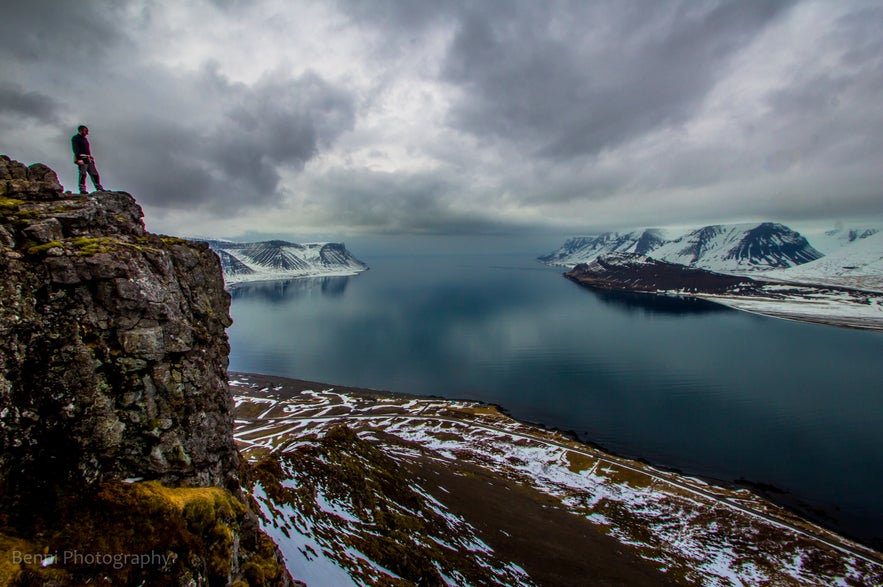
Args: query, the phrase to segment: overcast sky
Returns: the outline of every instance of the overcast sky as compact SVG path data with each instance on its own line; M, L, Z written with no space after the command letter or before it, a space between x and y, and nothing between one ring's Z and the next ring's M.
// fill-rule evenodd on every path
M883 215L883 1L480 0L292 2L288 0L97 1L17 0L4 6L0 30L0 152L25 162L43 161L56 169L65 188L77 190L69 140L79 123L86 124L105 187L131 192L144 207L149 229L173 234L258 237L265 235L343 239L363 235L583 234L599 229L770 220L803 222L879 218Z

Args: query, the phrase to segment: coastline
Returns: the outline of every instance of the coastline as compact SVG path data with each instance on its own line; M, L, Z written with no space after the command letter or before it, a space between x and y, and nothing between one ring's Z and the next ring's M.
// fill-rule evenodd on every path
M870 331L883 331L883 311L877 312L878 316L873 314L869 315L842 313L837 313L838 307L826 308L835 312L817 313L802 311L806 308L802 305L812 302L801 301L757 300L745 298L735 298L719 297L708 295L698 295L694 297L707 300L733 309L745 312L769 317L799 322Z
M490 405L444 398L421 396L345 386L335 386L277 376L229 372L232 387L247 381L252 388L273 389L275 397L282 401L294 398L306 391L329 390L349 397L381 402L388 401L411 403L423 401L426 405L451 403L481 405L487 410L497 413L492 417L511 422L505 426L516 427L527 435L547 439L550 445L567 448L573 454L577 453L607 462L623 471L631 471L630 475L648 475L671 489L657 490L667 499L684 491L693 492L695 497L717 503L713 508L736 508L736 515L744 506L765 523L777 524L807 532L813 536L813 540L832 541L840 545L847 545L847 552L878 565L883 565L883 554L845 538L808 520L805 515L796 515L790 510L774 505L768 497L759 495L761 488L755 485L753 491L745 490L744 486L752 486L749 480L742 485L692 477L683 473L656 468L640 460L615 455L589 443L577 441L565 432L546 429L540 424L519 422L506 415L504 408L495 408ZM466 425L479 430L486 425L476 421L471 424L467 418ZM338 414L343 422L346 414Z
M744 296L685 291L633 289L625 287L612 287L591 282L563 273L564 277L586 288L599 291L706 300L731 309L768 317L792 321L860 330L883 331L883 293L861 290L800 285L808 289L819 289L823 292L837 292L820 295L814 298L807 296L784 296L780 297ZM778 284L771 284L789 287L796 284Z

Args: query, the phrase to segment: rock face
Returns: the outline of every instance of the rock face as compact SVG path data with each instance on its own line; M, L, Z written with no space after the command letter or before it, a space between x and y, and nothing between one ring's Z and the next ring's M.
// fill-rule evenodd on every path
M228 347L225 329L230 323L228 294L224 291L218 261L207 245L151 235L144 230L141 211L130 194L106 192L84 197L63 194L53 173L43 166L27 167L0 159L0 178L7 177L0 221L0 275L0 430L0 476L10 490L42 484L44 474L51 481L87 482L141 476L190 485L225 485L236 478L237 455L231 434L230 400L226 384Z
M207 244L154 235L145 231L141 209L127 192L100 192L86 197L64 193L53 170L39 164L28 167L0 155L0 451L0 517L64 507L62 495L109 487L134 477L169 487L218 488L240 502L240 463L232 435L232 403L226 380L229 348L225 328L230 325L229 294L225 292L219 261ZM240 545L257 538L240 532L252 514L228 517L236 539L223 545L226 578L235 577ZM204 576L187 568L181 576Z

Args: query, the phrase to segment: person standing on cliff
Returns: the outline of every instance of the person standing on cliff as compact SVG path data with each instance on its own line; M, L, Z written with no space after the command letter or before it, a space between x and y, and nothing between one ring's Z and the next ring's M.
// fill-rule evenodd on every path
M72 136L71 141L75 164L77 164L79 169L79 194L87 194L86 185L86 175L89 175L94 186L97 191L105 191L100 182L100 178L95 163L94 158L91 153L90 144L87 138L89 130L85 125L79 125L77 134Z

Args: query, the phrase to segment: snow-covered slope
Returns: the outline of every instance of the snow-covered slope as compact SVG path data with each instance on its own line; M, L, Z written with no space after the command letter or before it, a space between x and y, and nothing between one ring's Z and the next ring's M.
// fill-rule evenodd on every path
M883 291L883 232L874 232L851 240L845 245L817 260L796 267L769 272L765 277L786 281L813 283L850 287L868 290Z
M220 258L226 284L230 285L243 282L273 280L300 277L339 275L351 275L368 269L367 265L355 258L342 243L322 243L300 244L277 240L251 243L239 243L213 240L208 243Z
M278 544L292 574L312 587L359 585L595 585L591 577L609 577L605 584L661 584L667 576L689 585L880 585L883 567L876 553L814 525L744 489L717 486L602 452L556 433L514 421L490 406L471 402L335 390L328 386L305 389L259 376L242 376L230 382L235 402L237 445L254 472L249 490L257 505L260 525ZM636 569L638 561L637 556L657 568L659 574L625 575L622 569ZM567 526L553 525L557 515L570 516ZM611 542L583 539L598 533ZM461 479L472 479L465 493ZM552 537L544 528L558 528Z
M835 228L827 230L807 231L802 231L803 233L812 244L814 248L827 255L846 246L883 231L883 226L877 225L852 225L848 226L839 223Z
M666 234L661 230L652 228L623 233L617 232L607 232L596 236L576 237L567 240L563 246L554 252L539 258L542 262L555 265L574 265L578 263L587 262L603 254L614 253L633 253L641 255L648 255L666 241Z
M668 239L663 231L656 229L640 230L628 233L607 233L594 237L581 237L568 240L559 250L540 258L542 262L570 267L589 262L603 254L626 252L647 255L659 260L726 273L741 273L791 267L821 258L822 254L811 246L803 236L782 224L766 222L757 224L714 225L703 227Z
M793 267L819 258L823 255L813 248L803 236L782 224L767 222L758 224L712 225L692 231L679 238L661 245L652 254L655 258L669 262L721 272L741 272Z

